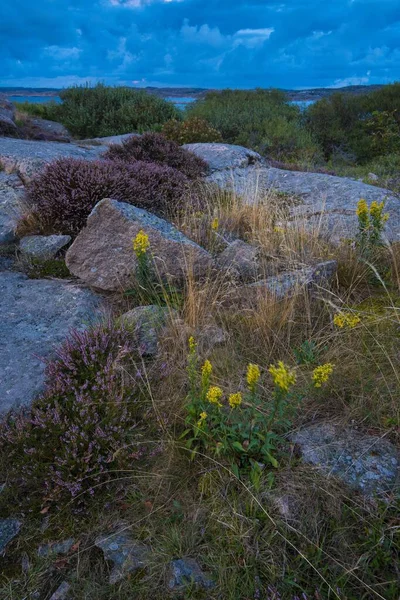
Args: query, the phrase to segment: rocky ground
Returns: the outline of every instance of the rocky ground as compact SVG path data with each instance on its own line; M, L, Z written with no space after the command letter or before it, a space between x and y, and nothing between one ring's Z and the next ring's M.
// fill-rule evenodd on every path
M88 217L87 226L72 243L69 236L20 236L17 225L24 212L24 186L47 164L60 157L77 157L91 160L100 157L109 143L120 143L126 135L78 143L70 142L30 141L5 137L0 138L0 295L0 334L3 341L0 351L0 412L23 405L28 406L43 387L45 360L52 356L69 329L83 329L109 311L107 293L129 289L131 275L135 267L131 243L139 231L145 231L156 256L160 258L157 267L162 277L165 273L179 283L189 262L197 279L211 270L232 270L241 282L241 297L248 303L252 297L273 293L278 298L286 298L301 288L314 288L328 283L335 275L338 263L334 259L253 282L257 258L253 246L237 240L228 242L217 258L188 238L172 224L141 209L112 199L103 199ZM307 227L316 227L336 242L343 238L354 239L357 229L356 209L359 199L383 201L390 216L384 233L389 241L398 241L400 236L400 199L387 190L349 179L316 173L293 172L269 167L257 153L241 147L222 144L192 144L186 148L206 160L210 168L207 180L225 189L234 189L251 200L275 190L296 198L296 202L289 207L286 224L302 222ZM394 489L400 477L400 454L392 443L364 431L340 427L329 422L306 426L294 434L292 440L307 463L313 465L329 478L333 476L367 497ZM112 566L110 580L112 584L151 565L151 548L133 538L120 527L98 537L94 543ZM139 331L142 356L156 356L159 335L165 325L165 318L156 307L137 307L134 313L127 316ZM191 580L199 587L209 591L214 585L212 577L201 569L195 560L182 555L169 563L166 587L170 590L180 590ZM51 260L65 251L69 277L63 280L55 278L29 279L21 270L21 258ZM18 535L23 525L19 518L0 519L0 554ZM58 546L39 550L57 555L68 554L76 541L72 539ZM69 584L61 582L51 599L68 598ZM12 129L13 117L3 109L0 118ZM220 330L215 337L224 345L224 332Z

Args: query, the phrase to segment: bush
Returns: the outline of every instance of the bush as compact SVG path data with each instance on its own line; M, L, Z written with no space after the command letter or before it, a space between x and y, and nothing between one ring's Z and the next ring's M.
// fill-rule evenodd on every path
M99 83L96 87L78 86L70 88L60 93L62 103L56 112L58 118L75 137L82 138L89 138L107 136L127 133L161 129L162 125L170 119L179 118L179 112L174 105L157 96L150 94L143 90L136 90L126 87L109 87Z
M195 143L213 143L222 142L222 136L220 132L209 124L206 120L197 117L193 117L183 121L171 120L164 124L162 131L163 135L168 139L176 142L181 145Z
M136 424L134 399L129 388L123 385L121 364L132 351L129 341L128 333L109 324L99 325L84 332L73 332L59 350L56 359L48 364L46 373L48 386L44 395L36 401L29 412L10 413L0 425L0 437L3 451L7 456L7 476L10 483L18 484L20 490L39 496L39 500L46 503L57 503L74 499L76 508L83 506L93 494L103 488L99 484L111 480L115 470L132 461L137 449L132 443L132 429Z
M188 177L194 179L203 175L208 171L207 163L192 153L182 148L175 142L166 139L163 135L155 133L148 133L141 136L133 136L121 144L116 144L111 146L105 155L106 159L123 161L130 164L136 161L141 161L171 167L180 171Z
M220 132L224 141L228 143L240 144L258 151L278 160L294 161L304 159L304 149L307 148L307 155L312 158L319 155L319 149L308 132L304 130L300 109L296 106L288 103L284 92L277 90L264 90L258 89L253 91L227 90L220 92L209 92L204 99L199 100L187 108L186 114L188 118L199 118L205 120ZM283 132L284 142L282 146L282 137L279 132Z
M169 167L139 161L128 164L119 161L86 161L81 159L63 158L48 165L28 186L28 200L44 231L76 235L86 225L86 219L97 202L107 197L133 204L138 207L162 215L169 213L183 206L189 190L189 179L178 171Z

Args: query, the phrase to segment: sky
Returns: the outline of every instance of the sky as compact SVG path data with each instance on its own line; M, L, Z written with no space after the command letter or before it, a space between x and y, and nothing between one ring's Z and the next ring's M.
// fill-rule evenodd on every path
M291 89L385 83L400 80L400 0L292 0L285 2L268 0L0 0L0 86L63 87L73 84L102 81L112 85L221 88L277 87Z

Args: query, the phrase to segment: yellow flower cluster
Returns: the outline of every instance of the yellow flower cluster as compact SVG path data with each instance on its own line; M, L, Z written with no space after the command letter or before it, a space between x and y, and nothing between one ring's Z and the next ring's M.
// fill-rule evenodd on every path
M285 233L285 229L283 227L279 226L275 226L274 228L274 232L276 233L283 234Z
M198 422L197 421L197 426L200 427L202 426L207 417L207 414L204 410L201 414L200 412L200 418Z
M222 397L223 393L222 389L217 386L213 386L208 390L206 398L209 402L218 406L218 407L222 407L222 405L220 401Z
M192 355L196 350L197 344L193 336L190 336L188 343L189 343L189 351Z
M353 328L361 322L361 318L356 314L340 312L334 316L333 321L336 326L340 328Z
M360 199L357 205L356 216L362 220L367 220L369 212L367 203L365 199Z
M212 374L212 366L209 360L206 360L201 370L202 376L201 380L202 384L202 388L204 391L208 387L211 374Z
M329 378L333 371L333 363L327 363L314 368L312 379L316 388L320 388L325 383L329 380Z
M232 409L239 407L242 403L242 396L240 392L236 392L238 393L232 394L230 395L228 401L229 404Z
M259 367L255 364L250 363L248 366L247 371L247 381L249 390L254 393L255 389L260 377L260 371Z
M269 373L272 375L275 385L285 392L287 392L291 386L296 382L296 377L295 373L288 368L282 361L278 361L278 366L270 365L269 369Z
M135 254L138 258L146 254L147 251L150 246L149 238L147 234L142 230L140 230L133 241L133 246Z
M216 232L219 228L219 220L218 218L214 218L211 224L211 229Z
M389 216L387 213L383 215L384 206L384 202L378 203L377 201L373 201L370 206L370 214L373 219L377 221L385 222L388 220Z

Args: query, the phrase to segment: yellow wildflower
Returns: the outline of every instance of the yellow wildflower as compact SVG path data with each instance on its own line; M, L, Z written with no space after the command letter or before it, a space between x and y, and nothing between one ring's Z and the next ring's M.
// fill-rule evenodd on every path
M192 355L196 350L197 344L193 336L190 336L189 341L189 350Z
M326 363L319 366L314 369L312 378L314 382L314 387L318 388L322 387L322 384L326 383L333 371L333 363Z
M216 386L212 386L208 391L207 395L206 397L209 402L218 406L218 407L222 407L222 405L220 401L222 397L223 393L222 389Z
M210 377L212 373L212 366L209 360L206 360L201 370L202 376L201 382L202 380L202 386L203 390L207 389L207 388L209 384Z
M280 226L276 226L275 225L274 230L275 233L284 234L285 232L284 228Z
M358 315L350 313L341 312L334 316L333 321L336 326L340 328L353 328L361 322L361 318Z
M136 255L138 258L146 254L147 251L150 245L149 238L147 234L142 230L140 230L133 241L133 245L134 251Z
M365 199L360 199L357 205L357 208L356 213L358 218L367 220L368 218L368 207L367 203Z
M211 224L211 229L216 232L219 228L219 220L216 216L216 218L214 218Z
M201 414L200 412L200 418L198 422L197 421L197 426L200 427L202 426L207 417L207 414L204 410Z
M294 371L290 370L282 361L278 361L278 366L270 365L269 372L272 376L274 382L277 387L286 392L289 390L290 386L296 382L296 376Z
M383 214L384 206L384 202L378 203L377 201L373 201L370 206L370 214L373 219L377 221L385 222L388 220L389 216L387 213Z
M236 392L238 393L232 394L230 395L228 401L231 408L233 409L240 406L242 402L242 396L240 392Z
M250 363L248 366L247 371L247 381L250 392L254 392L260 377L260 371L259 367L255 364Z

